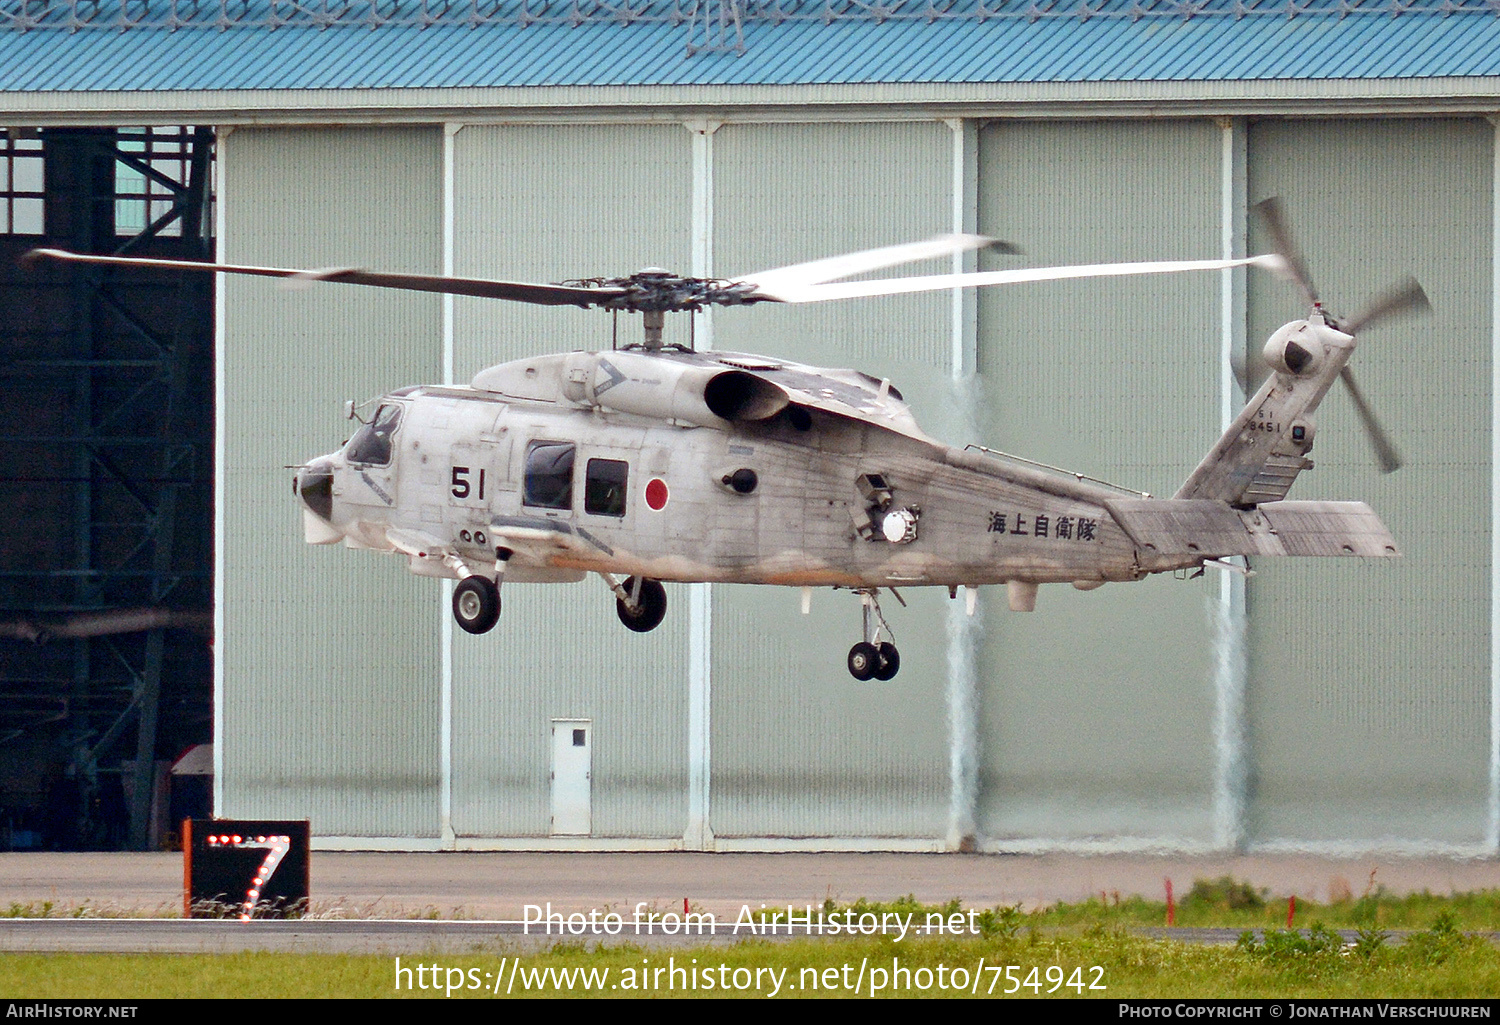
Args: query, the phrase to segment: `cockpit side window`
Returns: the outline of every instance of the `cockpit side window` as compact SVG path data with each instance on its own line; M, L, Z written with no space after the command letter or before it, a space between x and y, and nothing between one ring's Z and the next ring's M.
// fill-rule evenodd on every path
M587 514L623 517L626 511L627 479L628 465L624 460L596 459L587 460L584 503Z
M379 407L374 418L358 430L347 446L346 455L349 462L368 465L383 466L390 464L393 449L392 438L399 427L403 406L395 403L386 403Z
M527 448L523 504L535 507L566 510L572 508L572 487L575 447L572 443L545 441L531 441Z

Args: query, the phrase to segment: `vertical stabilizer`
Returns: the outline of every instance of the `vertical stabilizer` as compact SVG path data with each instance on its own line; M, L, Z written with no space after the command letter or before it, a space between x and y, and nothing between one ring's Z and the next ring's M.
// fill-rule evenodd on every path
M1313 414L1354 351L1354 338L1330 325L1321 315L1288 323L1271 336L1264 353L1274 371L1175 495L1178 499L1216 499L1241 508L1284 499L1299 472L1313 466L1307 455L1312 447L1315 430Z

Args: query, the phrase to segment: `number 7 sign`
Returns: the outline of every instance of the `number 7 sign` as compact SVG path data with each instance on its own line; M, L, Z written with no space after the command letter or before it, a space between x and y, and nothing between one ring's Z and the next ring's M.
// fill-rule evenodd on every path
M297 917L305 912L309 896L309 823L305 821L275 821L206 819L184 822L184 912L186 917L236 917L245 922L257 917Z

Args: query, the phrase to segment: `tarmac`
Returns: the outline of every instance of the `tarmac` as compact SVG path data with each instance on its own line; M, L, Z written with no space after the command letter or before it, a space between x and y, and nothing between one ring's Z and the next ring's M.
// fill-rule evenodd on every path
M1101 896L1164 899L1168 879L1180 900L1197 880L1230 876L1282 898L1293 895L1318 901L1380 888L1392 896L1425 890L1441 894L1500 888L1500 861L1384 856L1338 858L1303 855L1180 856L1043 854L1029 855L878 853L361 853L313 851L310 859L313 916L356 919L438 919L520 921L529 905L555 912L631 912L640 904L657 911L680 911L686 899L693 910L733 916L744 907L777 906L892 899L909 894L930 905L958 899L965 908L1019 904L1026 909ZM41 905L50 901L53 916L156 916L182 913L183 855L167 853L0 853L0 913L41 914Z

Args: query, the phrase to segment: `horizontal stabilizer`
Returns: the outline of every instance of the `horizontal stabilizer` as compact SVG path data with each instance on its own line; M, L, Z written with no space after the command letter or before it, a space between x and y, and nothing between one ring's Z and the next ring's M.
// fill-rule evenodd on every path
M1369 506L1361 502L1280 501L1240 510L1215 500L1187 500L1117 499L1107 503L1120 526L1148 556L1194 556L1217 557L1237 555L1399 557L1400 553L1391 534Z

